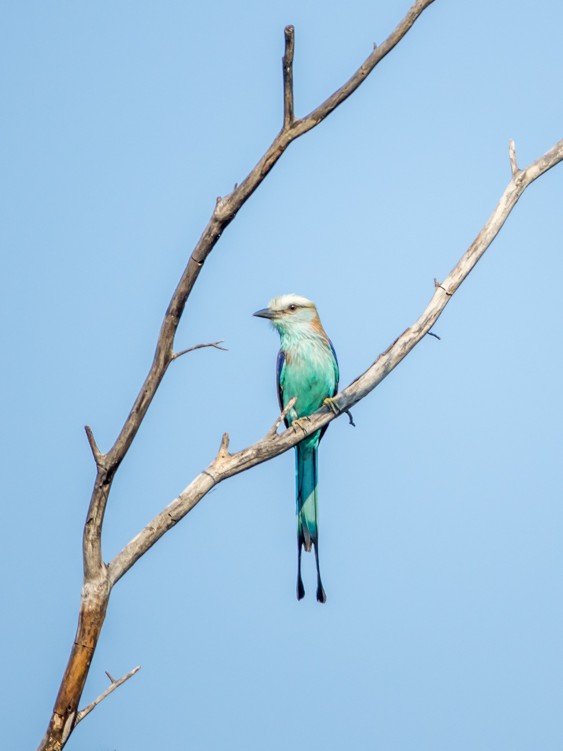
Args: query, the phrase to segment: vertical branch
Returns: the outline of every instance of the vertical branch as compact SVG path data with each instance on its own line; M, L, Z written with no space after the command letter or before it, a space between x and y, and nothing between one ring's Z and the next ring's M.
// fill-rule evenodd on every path
M282 61L283 65L284 115L283 130L288 130L292 125L295 119L294 114L293 68L294 52L294 28L291 24L284 28L285 42L285 53Z
M96 584L85 584L83 589L77 630L70 655L47 730L37 750L59 751L64 747L78 720L78 703L82 694L96 646L104 623L110 592L108 577Z

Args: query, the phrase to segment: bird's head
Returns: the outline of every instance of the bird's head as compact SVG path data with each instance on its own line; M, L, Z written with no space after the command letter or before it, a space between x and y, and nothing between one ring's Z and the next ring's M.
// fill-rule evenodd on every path
M322 329L315 304L307 298L294 294L285 294L270 300L267 308L256 311L253 315L259 317L269 319L275 328L282 334L310 330L322 332Z

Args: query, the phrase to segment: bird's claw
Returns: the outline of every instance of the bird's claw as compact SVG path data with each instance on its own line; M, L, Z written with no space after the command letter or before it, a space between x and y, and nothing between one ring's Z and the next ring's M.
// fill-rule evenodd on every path
M336 403L334 398L325 398L322 403L329 408L330 408L333 413L338 416L341 412ZM352 415L349 409L345 409L341 411L348 415L349 419L349 424L355 427L355 423L354 423Z
M323 400L323 404L329 408L335 415L339 415L340 411L336 404L334 399L328 397Z
M297 418L292 421L292 428L296 431L298 426L306 435L307 431L303 424L306 421L310 421L310 418L307 416L299 418Z

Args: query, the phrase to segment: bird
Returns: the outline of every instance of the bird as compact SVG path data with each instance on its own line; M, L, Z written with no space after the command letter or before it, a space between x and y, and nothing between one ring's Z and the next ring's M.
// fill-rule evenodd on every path
M257 311L253 315L270 321L279 334L281 344L277 359L277 381L279 405L282 412L292 399L297 399L284 418L286 427L294 426L298 430L305 418L316 411L325 403L329 406L338 389L339 367L335 350L321 323L315 304L310 300L297 294L285 294L271 299L267 307ZM314 548L317 576L317 602L326 603L326 594L322 583L319 565L318 533L318 447L328 425L304 438L295 448L297 540L298 546L297 599L301 600L305 594L301 571L301 556L303 549L309 553Z

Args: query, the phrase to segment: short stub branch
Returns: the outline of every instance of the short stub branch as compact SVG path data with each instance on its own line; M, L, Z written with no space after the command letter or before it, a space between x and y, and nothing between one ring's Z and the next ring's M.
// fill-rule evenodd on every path
M515 143L513 139L509 139L509 158L513 177L520 171L517 163L516 150Z
M93 432L90 426L86 425L85 430L90 447L95 461L97 466L100 466L102 462L104 456L98 447L94 437Z

